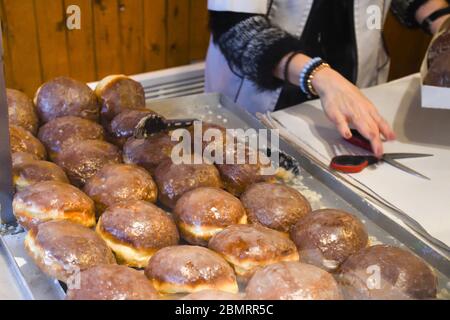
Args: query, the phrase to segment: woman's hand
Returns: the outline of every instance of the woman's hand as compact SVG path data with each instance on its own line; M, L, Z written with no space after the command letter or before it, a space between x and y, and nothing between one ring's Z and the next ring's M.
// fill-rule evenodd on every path
M374 153L377 157L381 157L383 154L382 135L386 140L391 140L395 139L395 135L389 125L379 114L376 108L362 93L359 89L334 70L330 68L326 68L318 71L313 80L313 86L319 95L325 112L328 117L336 126L338 130L343 137L348 139L352 136L349 125L353 125L363 136L370 140Z

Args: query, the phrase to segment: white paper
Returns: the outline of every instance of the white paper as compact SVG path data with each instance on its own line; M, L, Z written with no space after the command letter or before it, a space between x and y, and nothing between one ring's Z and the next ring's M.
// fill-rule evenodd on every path
M409 152L431 154L435 157L399 160L405 165L429 177L431 182L404 172L385 163L367 169L360 174L344 175L349 179L354 179L368 187L380 196L405 212L419 223L433 236L450 246L450 110L445 110L421 108L420 87L420 75L417 74L391 83L363 90L372 102L376 105L383 116L393 127L398 137L397 141L385 143L385 152ZM360 148L352 146L343 140L325 116L318 101L314 101L273 113L272 117L276 119L301 141L302 147L316 156L323 164L328 164L335 155L346 154L364 153Z

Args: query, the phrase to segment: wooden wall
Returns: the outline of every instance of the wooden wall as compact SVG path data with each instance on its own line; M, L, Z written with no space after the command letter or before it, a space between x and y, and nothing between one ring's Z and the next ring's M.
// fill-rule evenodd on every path
M86 82L97 80L109 74L119 73L132 74L186 64L204 58L209 38L207 23L206 0L0 0L0 18L2 22L5 51L5 63L7 86L27 92L31 97L41 83L56 76L67 75ZM387 22L385 34L386 40L392 59L391 80L417 71L429 41L419 30L406 30L391 15ZM81 30L68 30L65 25L67 7L74 4L81 8Z
M207 23L206 0L0 0L0 17L2 22L5 51L5 62L7 86L23 90L31 96L42 82L60 75L67 75L86 82L99 79L109 74L121 73L132 74L186 64L192 61L204 59L209 37ZM70 5L78 5L81 9L81 30L67 30L66 25L66 8Z

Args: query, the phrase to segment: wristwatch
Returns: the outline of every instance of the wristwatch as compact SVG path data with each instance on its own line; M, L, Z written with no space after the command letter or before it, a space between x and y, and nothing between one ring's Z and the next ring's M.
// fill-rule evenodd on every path
M425 31L430 34L432 34L431 29L431 24L436 20L441 17L445 15L450 14L450 6L448 7L437 10L431 14L426 18L425 18L421 24L421 28Z

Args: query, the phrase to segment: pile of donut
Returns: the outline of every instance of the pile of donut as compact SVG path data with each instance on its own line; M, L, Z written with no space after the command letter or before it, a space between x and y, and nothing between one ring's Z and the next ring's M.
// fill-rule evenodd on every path
M28 253L43 272L65 283L72 283L74 275L79 277L78 285L68 285L67 299L166 299L171 298L224 300L241 299L261 300L295 299L427 299L436 298L437 278L433 271L423 260L406 250L386 245L369 246L368 234L363 224L353 215L336 209L324 209L313 212L306 198L296 190L273 177L261 175L262 164L174 164L170 156L175 143L167 133L161 133L139 140L133 137L134 128L142 118L154 112L146 108L144 89L139 83L125 76L107 76L93 91L84 83L62 76L40 86L33 103L25 94L15 90L7 90L15 193L13 208L18 221L27 231L25 246ZM210 124L204 127L224 128Z

